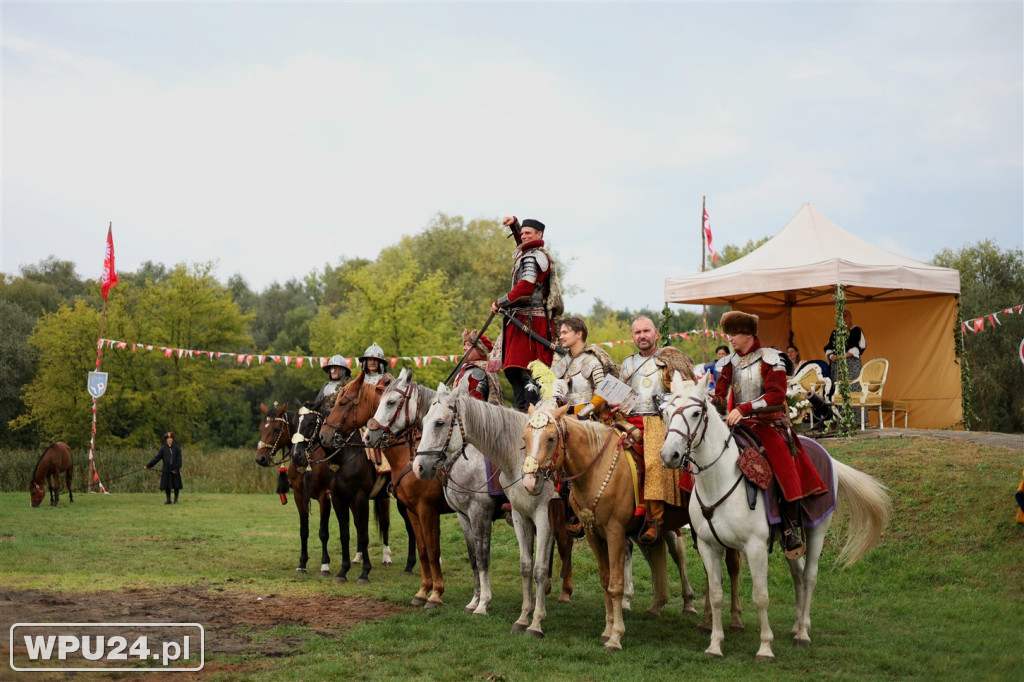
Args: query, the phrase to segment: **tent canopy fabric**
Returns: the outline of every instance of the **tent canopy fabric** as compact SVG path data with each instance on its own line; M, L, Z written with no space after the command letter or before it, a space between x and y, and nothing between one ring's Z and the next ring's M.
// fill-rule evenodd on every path
M752 253L717 269L684 277L665 278L665 300L672 303L722 305L759 315L761 343L783 349L791 342L801 349L802 360L821 359L834 323L834 297L836 284L842 284L855 325L862 326L868 345L864 358L883 357L890 361L890 372L882 398L910 402L910 425L917 428L944 428L959 422L962 415L959 366L955 356L955 334L959 331L957 315L960 286L958 270L925 264L873 246L836 225L811 205L805 203L790 222L776 235Z

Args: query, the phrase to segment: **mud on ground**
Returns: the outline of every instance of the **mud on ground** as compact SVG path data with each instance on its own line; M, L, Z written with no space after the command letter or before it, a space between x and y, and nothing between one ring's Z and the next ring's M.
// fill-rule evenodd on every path
M206 665L200 673L148 673L147 679L163 677L179 680L233 671L242 672L248 667L208 660L211 655L255 655L272 658L293 655L301 647L303 634L283 635L266 631L279 626L303 626L311 628L307 633L328 637L336 636L354 624L372 620L380 620L404 612L403 608L387 602L355 597L292 596L231 591L215 586L189 586L163 589L135 589L113 592L63 593L35 590L0 590L0 631L9 632L12 625L19 622L48 623L198 623L204 626ZM17 673L10 669L10 637L1 637L0 642L0 679L9 679L10 675L31 675L32 679L66 679L66 673ZM108 675L123 679L123 673L83 673L93 680Z

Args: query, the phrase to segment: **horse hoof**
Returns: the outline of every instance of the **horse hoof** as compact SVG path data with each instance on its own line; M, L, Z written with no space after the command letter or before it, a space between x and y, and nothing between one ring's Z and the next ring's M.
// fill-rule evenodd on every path
M413 606L423 606L427 601L424 597L415 596L410 603Z
M700 632L711 633L712 629L710 625L703 623L698 623L697 628Z
M404 575L411 576L413 575L413 571L411 569L409 570L404 570L403 573Z
M545 637L545 633L543 631L531 629L526 629L525 634L530 637L538 639L542 639Z
M473 614L475 610L475 609L468 606L464 608L464 613L469 614Z
M444 602L436 601L432 601L428 600L424 605L424 608L429 609L436 608L442 606Z
M800 639L794 638L794 645L803 648L811 648L811 643L810 639Z
M774 655L769 655L759 654L754 658L758 662L774 662L775 660Z
M714 653L706 651L705 650L705 654L709 657L718 660L722 660L725 656L721 653Z
M364 585L368 585L370 582L370 580L366 578L359 578L356 584L360 586Z
M740 625L730 625L729 629L731 633L742 633L745 629L741 623Z
M696 608L692 606L688 606L690 607L684 607L684 614L697 616L698 612Z
M604 644L604 648L608 650L615 651L621 651L622 649L621 643L616 642L606 641Z
M348 582L346 577L344 576L337 576L333 579L335 583L340 584L346 583Z
M527 626L519 623L514 623L511 629L511 634L515 634L523 632L527 629Z
M568 604L571 603L571 597L568 595L560 595L558 599L558 603Z
M321 571L317 574L322 578L327 578L331 577L331 573L328 571Z
M392 566L394 562L390 561L385 561L381 563L384 566Z
M610 638L609 636L605 635L601 635L600 638L599 638L602 644L606 643Z
M300 574L304 574L307 572L305 568L301 567L299 567L295 569L295 573Z

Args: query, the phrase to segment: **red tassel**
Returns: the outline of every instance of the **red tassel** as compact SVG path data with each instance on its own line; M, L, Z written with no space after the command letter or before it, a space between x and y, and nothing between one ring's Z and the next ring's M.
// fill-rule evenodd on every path
M646 515L646 510L644 506L637 506L634 512L634 516L640 517Z

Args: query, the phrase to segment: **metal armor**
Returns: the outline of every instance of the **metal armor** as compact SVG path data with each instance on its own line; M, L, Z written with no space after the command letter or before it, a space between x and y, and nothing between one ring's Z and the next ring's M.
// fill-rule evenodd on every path
M531 249L517 253L512 272L512 287L524 280L537 284L540 275L550 267L549 259L541 249ZM529 308L540 309L543 316L546 302L546 286L535 287L529 301L510 301L510 306L514 309Z
M779 352L775 349L762 347L744 356L734 353L722 359L732 365L732 381L731 385L734 396L734 404L750 403L754 410L766 407L764 380L762 372L764 363L778 370L785 371L784 363Z
M658 413L662 397L665 393L663 374L663 369L658 363L655 355L644 357L638 353L626 358L622 365L620 376L634 391L638 398L629 415L654 415Z
M594 395L594 391L598 384L603 380L605 375L604 368L598 358L592 353L583 351L574 358L569 355L559 355L552 365L552 370L556 377L565 381L568 387L568 391L564 399L565 404L573 406L590 403Z

